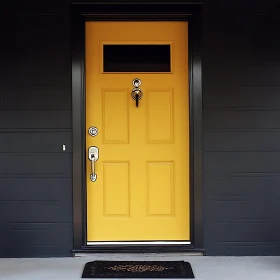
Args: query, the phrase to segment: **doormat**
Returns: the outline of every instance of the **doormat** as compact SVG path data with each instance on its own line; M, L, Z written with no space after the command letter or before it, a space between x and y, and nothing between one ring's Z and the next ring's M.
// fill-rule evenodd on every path
M193 272L192 268L189 262L181 261L94 261L88 262L85 266L82 274L82 278L195 278Z

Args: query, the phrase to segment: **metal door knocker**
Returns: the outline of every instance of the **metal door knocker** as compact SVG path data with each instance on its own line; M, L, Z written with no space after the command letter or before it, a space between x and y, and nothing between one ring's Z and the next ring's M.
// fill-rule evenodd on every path
M137 78L132 81L132 84L134 87L131 93L132 98L136 101L136 107L138 107L139 100L143 97L143 93L141 89L139 88L141 84L141 80Z

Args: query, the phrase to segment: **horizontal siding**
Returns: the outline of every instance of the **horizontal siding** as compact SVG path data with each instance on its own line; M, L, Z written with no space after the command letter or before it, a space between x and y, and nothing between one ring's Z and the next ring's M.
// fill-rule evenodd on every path
M210 109L215 109L232 110L237 109L242 110L255 110L260 109L265 110L266 108L270 110L280 110L280 86L262 86L252 85L250 86L242 85L232 87L226 86L223 88L215 89L205 89L203 98L205 106L204 108L210 111Z
M69 191L69 185L71 185L71 177L67 178L60 178L42 177L37 178L31 177L32 178L25 177L27 178L20 178L20 180L17 178L0 178L1 201L8 201L13 200L16 202L35 201L61 201L70 211L71 205L67 203L72 195Z
M54 130L40 130L34 129L29 131L25 130L21 130L20 132L16 130L4 130L4 131L0 129L0 157L2 153L10 153L18 155L22 153L57 153L61 156L72 152L72 140L71 138L72 134L71 130L62 131L58 129ZM65 145L66 149L63 153L62 149L62 145Z
M4 226L8 219L9 225L14 222L11 221L15 220L18 224L20 222L24 229L25 225L31 222L36 223L41 223L45 221L50 221L58 223L65 223L65 217L69 216L69 209L59 201L44 200L30 201L17 201L11 198L10 200L6 201L1 200L1 204L0 208L3 213L9 213L9 218L3 217L2 220ZM57 236L56 238L63 240L64 238ZM72 223L70 219L67 219L68 223ZM4 229L8 230L9 227Z
M68 89L71 89L69 81L71 81L71 73L69 70L71 67L71 62L70 43L69 38L70 34L69 23L63 15L23 14L15 19L10 20L9 28L2 37L2 41L1 48L5 55L2 59L0 69L2 86L8 86L16 84L22 86L32 86L36 85L51 86L49 85L63 86Z
M221 175L231 175L237 173L280 173L280 152L271 152L204 152L204 174Z
M238 1L222 1L211 0L205 5L204 32L203 116L204 177L203 181L204 193L205 248L208 255L280 255L280 207L279 200L280 188L280 121L280 83L279 79L280 61L279 50L280 40L277 34L280 26L279 16L275 12L277 1L271 0L264 3Z
M56 128L64 129L66 128L71 129L71 110L0 110L0 128L19 129L28 129L32 128L37 129L47 128L51 129Z
M71 256L73 234L72 215L72 165L71 60L70 29L70 10L69 2L65 0L41 2L29 0L15 4L13 0L5 4L5 15L1 14L1 41L0 50L2 55L0 69L0 222L1 226L0 241L0 257ZM66 145L66 151L62 150L62 145Z
M6 87L2 89L2 96L1 103L3 107L7 110L56 110L71 110L71 98L69 98L69 88L64 86L50 86L38 85L36 86L12 86Z
M207 152L280 152L280 128L275 130L269 130L247 131L204 131L204 151Z
M70 153L66 155L54 154L40 154L36 153L32 154L26 154L22 153L20 154L12 153L10 154L0 154L0 162L4 162L6 164L2 164L0 168L0 177L44 177L48 176L53 177L70 177L72 173L71 172L71 159L72 155Z
M230 110L226 109L214 110L205 108L204 113L204 129L228 129L243 129L241 130L248 129L246 130L255 129L280 129L279 117L280 119L280 111L268 110L248 110L244 109L236 110Z

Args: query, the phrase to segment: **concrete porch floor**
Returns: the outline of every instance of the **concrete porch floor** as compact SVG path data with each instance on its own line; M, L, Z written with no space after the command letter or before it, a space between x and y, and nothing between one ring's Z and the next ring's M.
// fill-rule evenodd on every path
M89 255L78 255L72 258L15 259L0 259L0 280L72 280L81 279L81 273L86 262L99 259L108 260L181 260L190 261L195 275L195 279L202 280L280 280L280 257L219 257L197 256L190 256L186 254L93 254Z

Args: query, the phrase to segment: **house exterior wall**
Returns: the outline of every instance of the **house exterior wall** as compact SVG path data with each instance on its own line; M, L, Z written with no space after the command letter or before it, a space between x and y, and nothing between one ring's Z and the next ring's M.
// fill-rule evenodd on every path
M64 256L71 254L72 244L72 192L71 101L71 61L70 28L70 9L69 2L64 0L37 1L30 0L26 1L5 1L0 10L1 31L0 96L0 159L0 257ZM66 144L66 152L62 151L62 144Z
M227 1L210 0L205 2L203 25L203 144L204 153L203 157L204 171L203 185L204 191L205 247L208 255L280 255L280 207L279 200L280 188L280 154L279 150L280 128L279 118L280 114L279 76L280 64L280 39L279 35L280 17L276 13L279 2L270 0L264 2L235 0Z
M226 1L208 0L203 5L203 168L205 249L207 255L280 255L280 204L278 200L280 193L280 151L278 147L280 138L280 100L279 96L280 40L278 34L280 20L276 13L277 0L270 0L260 4L255 1L230 0ZM7 2L1 7L0 16L1 26L0 107L0 257L61 256L70 256L73 240L72 209L72 141L71 90L71 25L70 2L66 0L54 0L42 1L28 0ZM64 143L66 151L61 150Z

